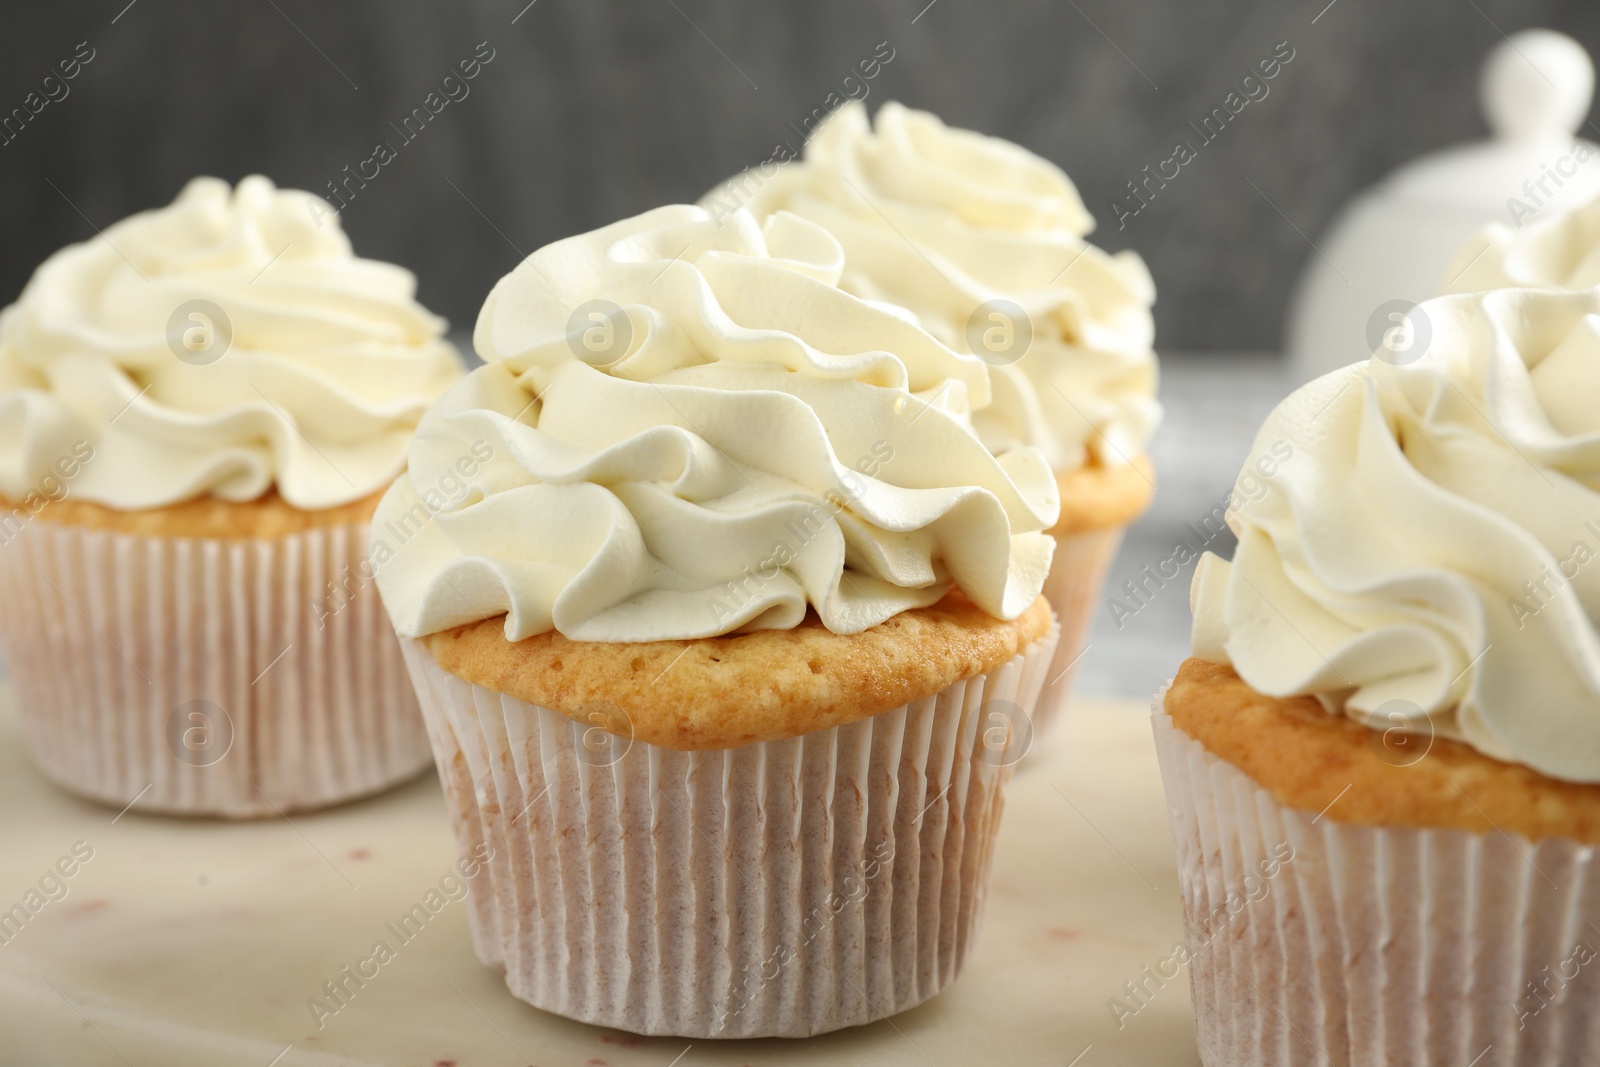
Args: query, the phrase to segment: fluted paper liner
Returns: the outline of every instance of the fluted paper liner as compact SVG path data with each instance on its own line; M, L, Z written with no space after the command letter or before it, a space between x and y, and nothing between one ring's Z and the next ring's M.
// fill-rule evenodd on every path
M1058 537L1051 567L1042 591L1060 621L1061 636L1034 714L1035 752L1041 751L1058 738L1076 668L1080 660L1103 586L1123 538L1125 526L1089 531Z
M1380 1064L1469 1067L1548 1067L1600 1063L1600 876L1595 869L1595 849L1566 839L1529 840L1510 834L1339 824L1332 814L1286 809L1252 779L1174 726L1157 699L1154 729L1178 859L1196 1027L1202 1061L1210 1067L1367 1067Z
M74 792L117 806L170 813L251 817L322 807L388 788L425 770L431 753L398 641L372 583L352 578L365 558L366 524L340 526L267 540L155 538L34 521L0 549L0 626L16 707L29 749L46 775ZM318 611L331 581L355 587L340 610Z
M486 846L493 856L472 882L471 930L478 959L503 972L511 993L539 1008L586 1022L644 1034L708 1037L806 1036L879 1019L910 1008L939 992L957 975L977 933L1005 782L1029 732L994 728L1035 701L1057 636L1054 626L1047 638L993 671L876 717L794 738L727 750L683 751L621 741L598 757L592 728L544 708L467 683L440 668L421 642L402 641L423 707L461 854Z

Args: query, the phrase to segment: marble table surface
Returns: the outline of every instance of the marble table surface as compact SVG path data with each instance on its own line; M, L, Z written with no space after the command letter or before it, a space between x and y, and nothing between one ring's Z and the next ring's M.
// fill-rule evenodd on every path
M1080 701L1052 751L1031 753L1012 780L980 943L965 972L947 992L913 1011L873 1025L802 1041L702 1041L642 1039L563 1020L516 1001L470 951L464 904L450 902L320 1029L307 1002L341 966L359 957L442 877L455 859L437 780L430 775L389 795L319 814L237 824L116 812L66 795L42 780L25 754L10 707L0 708L0 810L8 813L0 856L0 909L22 901L65 856L73 876L49 881L45 905L0 947L0 1062L90 1067L691 1067L822 1064L885 1067L962 1067L973 1064L1175 1067L1197 1064L1185 975L1165 983L1135 1015L1115 1018L1108 1003L1146 966L1166 957L1182 935L1173 857L1145 702Z

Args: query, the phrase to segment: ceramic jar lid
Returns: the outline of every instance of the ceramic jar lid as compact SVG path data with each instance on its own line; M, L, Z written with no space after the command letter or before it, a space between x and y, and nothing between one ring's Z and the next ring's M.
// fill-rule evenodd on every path
M1317 242L1322 255L1311 255L1289 318L1289 356L1299 378L1307 379L1370 356L1369 319L1396 300L1419 302L1440 292L1445 269L1459 246L1491 221L1517 227L1537 215L1570 209L1600 196L1600 147L1578 137L1593 100L1596 70L1588 54L1576 41L1552 30L1523 30L1498 44L1487 57L1479 81L1480 104L1493 138L1430 154L1408 164L1356 198Z

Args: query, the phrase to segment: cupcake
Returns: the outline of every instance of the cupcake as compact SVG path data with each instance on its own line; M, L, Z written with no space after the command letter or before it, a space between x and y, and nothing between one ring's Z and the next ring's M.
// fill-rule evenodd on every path
M1197 1031L1206 1064L1402 1064L1557 1065L1600 1061L1600 873L1593 862L1600 833L1600 487L1600 290L1566 293L1505 289L1434 299L1411 314L1426 345L1345 368L1298 390L1266 420L1244 471L1270 459L1277 472L1232 515L1239 546L1231 563L1206 555L1195 573L1193 653L1155 708L1155 731L1179 862Z
M323 806L387 788L425 770L431 754L398 644L372 584L366 529L380 496L404 466L408 439L427 404L460 377L459 357L442 337L444 323L414 302L414 276L397 266L355 258L335 216L319 199L254 176L232 189L219 179L196 178L170 206L132 216L46 259L0 321L0 634L28 747L45 775L74 792L115 806L174 813L250 817Z
M995 458L969 428L967 409L989 399L989 369L892 312L839 290L840 246L822 228L782 212L761 226L746 212L718 222L697 206L670 206L541 248L496 285L481 311L473 342L486 362L434 404L419 425L407 470L378 505L372 548L380 587L416 681L461 854L488 857L473 882L475 951L527 1003L571 1018L638 1033L706 1037L805 1036L889 1016L933 996L953 979L975 938L1003 793L1057 636L1041 590L1053 551L1056 487L1042 455L1025 447Z
M1152 347L1154 286L1142 261L1133 251L1110 255L1084 240L1095 225L1069 178L1056 166L1013 143L946 126L933 115L886 102L870 125L862 103L843 106L805 145L803 160L741 174L716 188L701 202L718 218L745 201L759 220L783 209L821 224L839 240L846 257L840 286L854 295L905 310L942 343L982 359L991 367L992 401L973 411L973 427L993 453L1031 445L1043 452L1057 480L1063 510L1051 532L1059 545L1045 592L1061 621L1062 635L1034 726L1043 737L1059 720L1099 594L1125 530L1147 507L1155 486L1146 448L1162 412L1155 398L1157 367Z

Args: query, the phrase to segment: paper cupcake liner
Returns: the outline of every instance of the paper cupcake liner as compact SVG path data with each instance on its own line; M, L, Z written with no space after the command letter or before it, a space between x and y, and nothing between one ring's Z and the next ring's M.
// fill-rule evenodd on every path
M1328 815L1285 808L1256 782L1175 727L1157 700L1154 729L1178 859L1198 1044L1207 1067L1367 1067L1378 1064L1466 1067L1540 1067L1600 1063L1600 880L1593 848L1565 839L1530 840L1509 834L1340 824Z
M1035 743L1033 751L1042 751L1058 738L1072 683L1104 584L1122 540L1125 526L1059 536L1051 567L1042 591L1056 613L1061 625L1061 638L1046 677L1034 717Z
M934 996L956 976L977 933L1005 785L1027 732L994 728L1022 715L1035 699L1057 635L1051 635L995 670L874 718L789 739L728 750L678 751L616 738L544 708L467 683L440 668L421 642L402 641L421 699L461 854L486 858L472 881L471 933L479 960L502 971L511 993L535 1006L577 1020L637 1033L702 1038L812 1035L893 1015Z
M184 814L256 817L325 806L388 788L425 770L431 753L397 639L372 582L359 579L368 537L363 523L266 540L153 538L35 521L0 550L0 629L17 710L30 751L47 776L76 793L119 807ZM341 590L327 601L330 580Z

